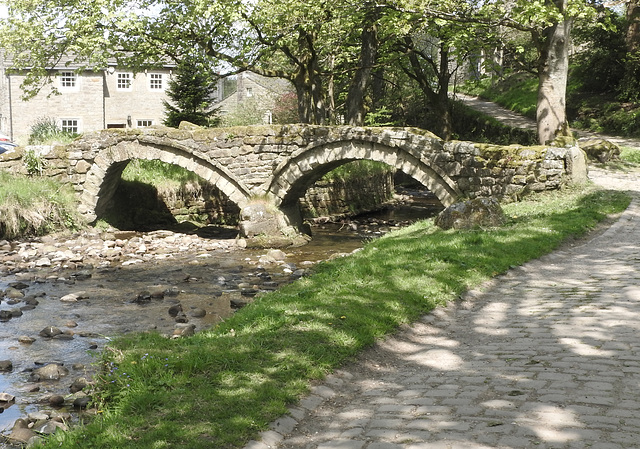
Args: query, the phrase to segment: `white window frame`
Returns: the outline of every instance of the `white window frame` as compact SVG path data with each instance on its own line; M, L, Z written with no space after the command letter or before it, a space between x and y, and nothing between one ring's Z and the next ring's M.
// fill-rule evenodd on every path
M129 72L116 72L116 86L118 91L131 91L133 83L133 73ZM125 84L126 81L126 86Z
M71 70L60 70L58 74L59 84L59 88L62 90L71 91L75 91L79 89L79 79L78 74Z
M59 124L61 130L67 132L78 134L81 132L81 120L77 118L61 118Z
M154 125L154 120L150 119L137 119L136 122L137 125L135 126L138 128L142 128L152 126Z
M253 97L253 88L251 87L247 87L246 90L246 97L248 98Z
M149 90L154 91L163 91L165 88L165 83L164 74L155 72L149 72L148 75L148 84Z

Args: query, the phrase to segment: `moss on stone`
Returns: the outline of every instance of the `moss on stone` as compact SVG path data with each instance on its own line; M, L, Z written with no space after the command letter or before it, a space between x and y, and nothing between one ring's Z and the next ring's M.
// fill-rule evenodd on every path
M521 166L524 162L539 161L543 161L548 147L542 146L537 146L525 147L518 145L502 146L487 144L474 144L480 151L480 155L476 156L476 160L485 162L488 168L503 167L515 168Z

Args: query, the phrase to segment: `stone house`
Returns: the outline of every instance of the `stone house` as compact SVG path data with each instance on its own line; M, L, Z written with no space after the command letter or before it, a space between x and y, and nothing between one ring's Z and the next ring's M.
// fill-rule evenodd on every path
M244 107L252 110L253 114L247 114L253 118L255 123L242 123L245 124L272 124L272 119L273 111L282 95L292 92L293 87L289 81L279 78L266 77L249 71L238 73L236 78L237 86L235 92L228 96L217 105L219 115L223 117L236 114L238 110Z
M23 93L21 86L27 73L9 70L12 63L0 57L0 131L19 143L24 143L30 132L32 125L40 118L53 118L62 130L78 133L93 131L108 128L136 128L162 124L165 114L163 101L167 99L166 90L175 66L167 64L163 67L138 73L110 64L104 70L94 71L86 70L78 72L74 66L62 61L50 69L52 83L46 86L34 97L26 101L22 99Z

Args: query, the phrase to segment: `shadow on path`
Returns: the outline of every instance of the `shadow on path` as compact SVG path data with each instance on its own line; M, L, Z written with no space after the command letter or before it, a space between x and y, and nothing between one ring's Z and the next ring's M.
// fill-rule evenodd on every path
M319 449L593 448L608 449L637 448L640 431L640 270L640 202L637 190L637 174L617 174L615 179L602 172L596 172L597 181L632 193L635 199L614 226L585 243L556 252L512 270L488 283L482 291L470 291L459 301L436 311L377 345L352 364L333 375L291 411L291 416L273 424L274 431L265 433L263 441L250 443L247 448L260 449L265 447Z

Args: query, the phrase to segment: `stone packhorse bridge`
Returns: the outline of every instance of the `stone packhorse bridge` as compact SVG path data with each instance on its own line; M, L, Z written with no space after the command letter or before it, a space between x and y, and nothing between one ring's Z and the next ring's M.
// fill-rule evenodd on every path
M312 184L326 173L347 162L364 159L383 162L411 176L424 185L446 206L464 198L493 197L514 199L530 191L556 189L568 182L586 178L586 159L578 148L529 147L501 147L455 141L445 142L429 132L413 128L371 128L340 126L332 127L305 125L262 126L203 129L185 123L180 129L158 127L132 130L108 130L86 134L63 150L59 146L48 156L50 170L58 169L58 173L50 173L68 179L80 195L80 211L90 222L100 217L109 205L124 168L131 159L157 159L184 167L214 184L242 211L241 232L248 237L276 232L292 236L303 228L297 201Z

